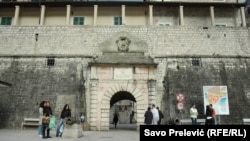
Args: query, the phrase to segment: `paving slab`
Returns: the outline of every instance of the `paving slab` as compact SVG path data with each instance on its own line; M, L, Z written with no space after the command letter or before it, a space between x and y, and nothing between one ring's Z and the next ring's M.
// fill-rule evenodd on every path
M22 129L24 130L18 129L0 129L0 135L1 141L39 141L43 140L60 141L139 141L139 131L136 131L135 125L120 125L118 124L117 128L114 128L113 125L110 125L110 130L108 131L83 131L83 136L78 138L74 138L58 137L55 136L56 132L53 128L50 132L52 138L44 139L38 136L37 131L36 129Z

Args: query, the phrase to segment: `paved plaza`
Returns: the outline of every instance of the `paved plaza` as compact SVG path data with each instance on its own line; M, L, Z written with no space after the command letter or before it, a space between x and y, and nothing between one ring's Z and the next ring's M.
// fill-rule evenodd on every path
M60 141L139 141L139 131L136 131L135 126L133 123L132 125L128 124L124 125L118 124L118 128L111 127L114 125L111 125L110 130L111 131L83 131L83 136L79 138L75 138L57 137L55 135L55 129L51 130L51 134L52 138L47 139L43 139L39 137L38 137L36 129L23 129L25 130L17 129L0 129L0 133L1 141L39 141L43 140Z

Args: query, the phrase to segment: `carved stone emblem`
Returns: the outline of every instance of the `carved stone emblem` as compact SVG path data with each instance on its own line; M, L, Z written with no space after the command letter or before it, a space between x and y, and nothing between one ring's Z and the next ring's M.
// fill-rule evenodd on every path
M121 37L117 40L116 41L118 47L118 51L124 52L128 52L130 43L131 43L131 40L126 37L123 36Z

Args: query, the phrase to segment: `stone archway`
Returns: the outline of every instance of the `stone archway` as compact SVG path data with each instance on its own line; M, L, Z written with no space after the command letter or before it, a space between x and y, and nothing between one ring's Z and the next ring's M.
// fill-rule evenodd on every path
M145 107L149 106L148 105L148 100L145 99L145 93L147 96L147 92L144 92L144 90L139 88L137 88L131 85L129 86L127 86L123 84L117 84L109 88L109 90L105 92L102 99L102 103L106 103L110 104L111 99L116 93L124 91L129 93L134 97L137 104L136 112L137 114L136 118L137 124L137 130L139 130L139 125L143 124L144 118ZM101 117L102 117L103 122L108 122L105 117L106 117L108 113L109 116L110 109L111 108L101 108L102 112L100 113L102 113ZM107 117L109 118L111 117Z
M133 81L118 81L120 82L113 81L106 83L107 82L100 83L99 84L97 80L92 80L92 86L91 90L92 90L90 98L91 107L90 112L90 126L91 130L98 130L107 131L111 128L109 127L110 115L110 103L111 99L116 93L124 91L130 93L135 99L137 105L136 112L137 113L136 122L137 130L139 130L139 125L143 124L144 118L144 112L148 105L148 82L146 81L142 81L138 84L135 85ZM101 85L105 85L105 91L101 90Z

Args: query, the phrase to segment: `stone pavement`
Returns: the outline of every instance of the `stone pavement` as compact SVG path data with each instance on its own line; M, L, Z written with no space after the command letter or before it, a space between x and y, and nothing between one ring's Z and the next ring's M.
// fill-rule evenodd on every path
M51 129L51 134L52 138L47 139L43 139L39 137L38 137L36 129L23 129L25 130L17 129L0 129L0 140L3 141L39 141L43 140L52 141L139 141L139 131L136 131L136 129L135 124L128 124L124 125L118 124L116 130L111 124L110 127L110 131L83 131L83 136L79 138L75 138L57 137L55 135L55 129Z

